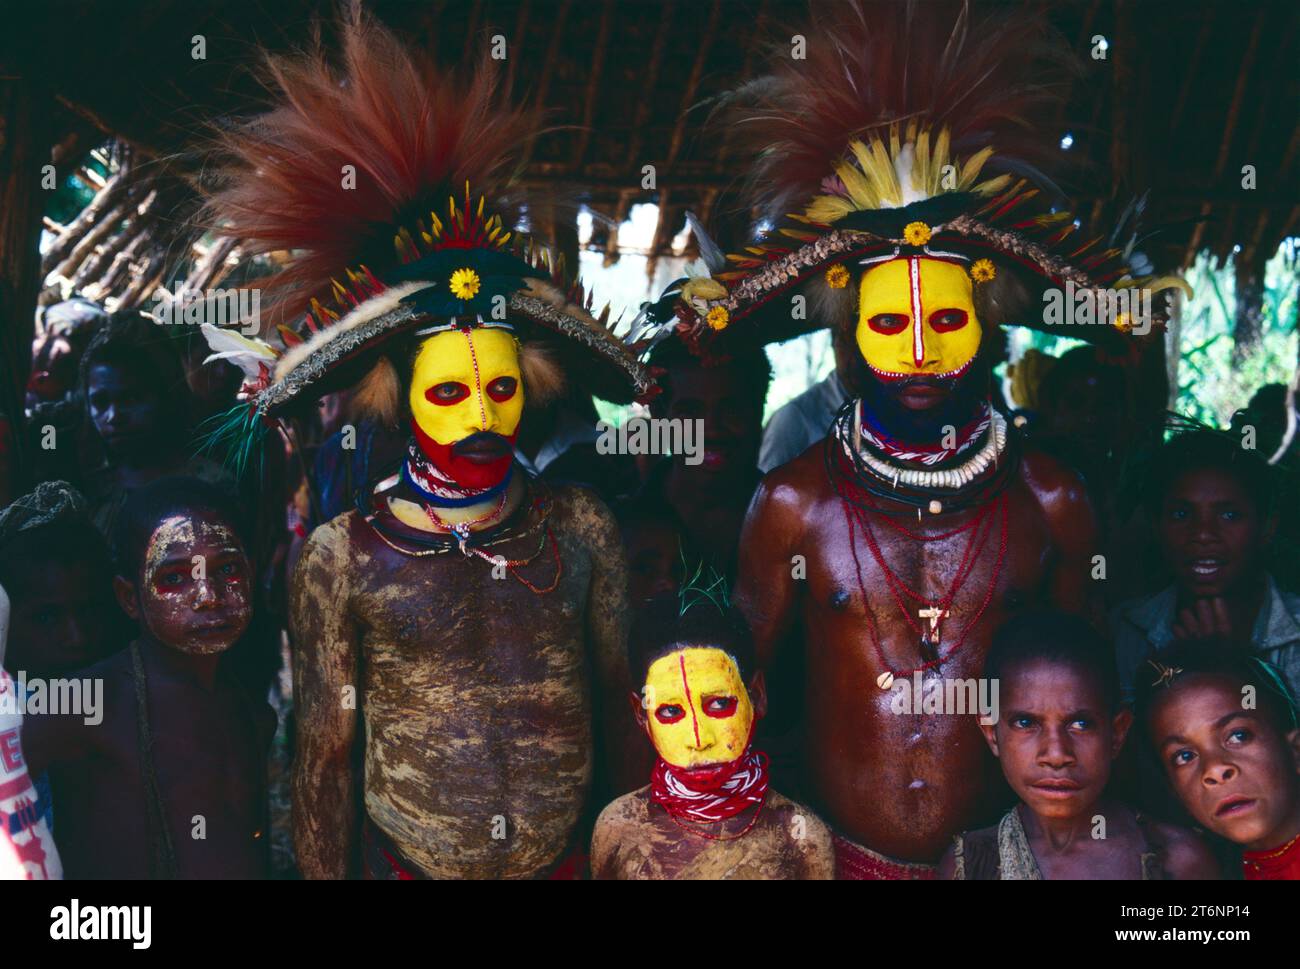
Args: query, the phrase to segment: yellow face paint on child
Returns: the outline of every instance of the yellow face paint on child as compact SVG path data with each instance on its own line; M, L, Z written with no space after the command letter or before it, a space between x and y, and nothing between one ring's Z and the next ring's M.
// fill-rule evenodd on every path
M860 285L857 343L867 365L883 377L954 376L969 364L979 349L982 331L972 300L972 282L963 266L931 258L910 257L891 260L865 272Z
M750 737L754 716L752 704L734 659L721 649L709 647L688 647L658 659L649 668L644 696L650 738L661 758L671 766L686 769L717 765L734 761L743 754Z
M524 401L517 347L513 335L504 329L482 328L467 332L455 330L435 334L424 341L415 359L409 397L410 408L415 421L424 434L440 445L449 445L482 431L494 432L510 439L518 429Z

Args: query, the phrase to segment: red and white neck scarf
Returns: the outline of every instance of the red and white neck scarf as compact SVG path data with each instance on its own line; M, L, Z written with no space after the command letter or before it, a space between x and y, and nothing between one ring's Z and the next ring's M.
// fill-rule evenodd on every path
M673 817L706 823L715 823L731 818L752 806L763 804L768 788L768 759L766 754L749 749L736 760L715 767L690 770L673 767L660 758L653 769L650 788L651 800L660 805Z
M507 487L511 477L509 473L497 484L485 489L475 489L458 483L438 469L420 449L415 439L409 442L404 471L408 482L421 492L427 501L444 506L467 505L486 500L497 495Z
M892 438L877 429L873 429L867 421L863 420L862 403L859 399L857 404L861 437L863 442L887 457L898 461L919 462L929 467L957 456L977 443L988 429L992 421L991 406L985 402L977 416L961 428L956 429L954 447L945 449L941 444L925 445L909 444Z

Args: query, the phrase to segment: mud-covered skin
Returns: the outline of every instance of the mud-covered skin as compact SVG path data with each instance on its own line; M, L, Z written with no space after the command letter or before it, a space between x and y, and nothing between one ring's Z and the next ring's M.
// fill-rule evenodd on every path
M651 803L648 786L616 799L603 810L596 823L591 849L593 878L607 880L745 880L826 880L834 877L834 855L830 831L812 812L770 790L756 824L744 836L723 842L697 837L680 829L663 808ZM735 835L753 818L749 811L711 828L713 834Z
M353 744L364 721L364 801L370 817L411 862L433 877L479 878L532 877L545 874L570 847L594 772L592 672L599 678L595 699L626 696L626 575L621 544L613 518L597 498L580 489L555 488L549 524L558 542L565 572L557 590L537 596L512 575L493 579L491 564L455 553L412 558L388 547L354 511L340 516L312 533L295 574L291 606L299 748L293 783L295 846L300 867L307 878L345 877L358 834ZM534 585L545 589L555 576L550 543L538 558L518 571ZM490 550L511 559L526 558L538 547L536 533ZM342 697L356 684L356 710L346 708ZM621 705L608 704L601 714L626 715Z
M736 602L752 626L760 665L770 669L776 651L801 618L806 665L806 757L818 809L827 822L864 846L899 860L934 864L950 841L982 810L993 768L974 716L896 715L890 708L893 697L875 683L881 672L913 669L923 663L916 633L905 621L860 531L857 537L858 557L888 666L877 657L857 579L842 502L827 479L821 442L792 462L768 474L755 497L746 522ZM1075 613L1089 608L1094 592L1089 571L1096 544L1094 518L1080 479L1045 454L1024 454L1017 477L1010 486L1006 561L988 607L959 650L937 673L952 678L979 677L993 632L1004 620L1025 607L1046 602ZM951 584L969 533L920 544L878 523L873 530L889 568L910 588L939 600ZM988 589L997 555L999 520L941 629L944 652L978 609ZM908 521L912 530L950 531L975 513L967 511ZM807 580L792 578L792 556L806 557Z

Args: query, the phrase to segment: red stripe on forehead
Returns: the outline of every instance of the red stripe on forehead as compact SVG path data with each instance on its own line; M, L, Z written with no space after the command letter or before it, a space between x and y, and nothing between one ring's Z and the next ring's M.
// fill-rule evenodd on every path
M482 429L487 430L487 422L483 399L483 393L475 349L470 330L467 329L463 331L469 345L469 349L475 377L475 392L477 396L481 417Z
M679 655L679 662L683 684L689 708L691 713L696 745L699 746L700 740L698 730L698 721L687 679L684 661L684 652Z
M924 343L923 332L924 320L919 257L910 257L909 262L909 274L911 297L911 309L913 320L913 353L915 366L919 368L924 364Z

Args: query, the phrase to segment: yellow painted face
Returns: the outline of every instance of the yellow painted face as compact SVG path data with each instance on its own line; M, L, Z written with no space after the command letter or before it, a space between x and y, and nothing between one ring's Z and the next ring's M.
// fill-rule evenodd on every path
M432 335L422 344L415 360L409 398L412 415L420 431L438 445L448 446L479 432L487 431L513 439L520 423L524 401L517 347L513 334L503 329L484 328L467 331L453 330Z
M963 265L924 257L906 257L889 261L867 271L861 280L856 341L867 364L878 377L895 379L920 375L955 377L968 367L979 349L982 331L972 300L972 283Z
M718 765L734 761L743 754L749 741L754 718L753 707L735 661L721 649L709 647L689 647L657 659L649 669L643 695L650 737L660 757L671 766L687 769Z

